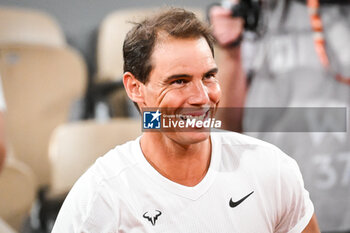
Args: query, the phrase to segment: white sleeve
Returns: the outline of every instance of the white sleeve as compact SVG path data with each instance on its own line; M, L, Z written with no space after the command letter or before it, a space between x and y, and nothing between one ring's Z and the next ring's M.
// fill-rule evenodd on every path
M103 191L105 188L104 183L96 179L90 169L80 178L69 193L62 206L53 228L52 233L60 233L64 232L71 233L110 233L117 232L119 220L115 213L115 200L113 200Z
M311 219L314 212L314 207L310 199L308 191L304 188L304 184L302 176L298 166L294 159L290 158L281 151L281 156L280 177L279 192L280 196L279 201L280 210L278 220L279 218L278 224L275 230L276 233L299 233L303 231Z

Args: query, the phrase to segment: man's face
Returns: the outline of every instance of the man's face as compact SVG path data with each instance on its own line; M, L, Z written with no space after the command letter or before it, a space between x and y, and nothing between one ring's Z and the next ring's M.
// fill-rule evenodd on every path
M153 68L150 73L148 81L143 87L144 100L143 107L153 107L162 109L170 107L172 112L167 112L167 114L183 114L189 116L195 116L199 118L208 117L209 114L208 109L216 109L220 99L221 92L217 78L217 67L208 44L204 38L190 39L179 39L168 36L167 38L161 40L156 44L151 57ZM188 132L182 132L162 133L181 144L191 144L205 140L209 137L209 133L199 129Z

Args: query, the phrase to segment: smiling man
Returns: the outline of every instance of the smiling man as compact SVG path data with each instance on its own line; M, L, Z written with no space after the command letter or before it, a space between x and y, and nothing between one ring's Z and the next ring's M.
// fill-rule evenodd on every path
M115 148L99 159L77 182L65 200L52 232L58 233L67 232L85 233L134 232L210 232L214 233L231 232L261 233L266 232L319 232L313 212L313 205L306 190L297 164L290 158L274 146L256 139L230 132L220 132L212 133L199 127L194 127L188 131L181 130L144 132L141 137ZM214 114L220 99L221 93L217 75L218 70L213 57L213 41L208 28L196 18L194 14L181 9L171 9L154 16L138 24L127 34L124 44L124 85L130 99L136 103L141 112L148 108L162 109L168 114L182 114L182 120L199 119L203 120Z

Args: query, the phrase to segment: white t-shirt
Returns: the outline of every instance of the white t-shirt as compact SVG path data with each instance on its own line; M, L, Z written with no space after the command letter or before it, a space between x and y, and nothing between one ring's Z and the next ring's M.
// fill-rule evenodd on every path
M197 232L215 233L236 232L242 233L287 232L301 232L306 226L312 217L314 209L308 193L303 186L303 180L296 162L271 144L246 136L229 132L211 133L212 153L209 170L203 180L194 187L188 187L173 182L162 176L147 162L142 153L140 145L140 137L112 150L98 160L76 183L65 200L54 226L53 233L71 232L80 233L147 232L184 232L188 233Z

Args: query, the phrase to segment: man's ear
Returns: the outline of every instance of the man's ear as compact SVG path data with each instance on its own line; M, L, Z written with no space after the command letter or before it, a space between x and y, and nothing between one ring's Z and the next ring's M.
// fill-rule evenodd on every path
M133 74L129 72L125 72L123 76L123 83L128 96L134 102L139 103L143 103L144 101L144 96L142 90L142 86L143 84L138 80L136 78Z

